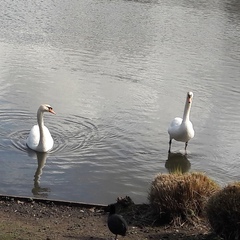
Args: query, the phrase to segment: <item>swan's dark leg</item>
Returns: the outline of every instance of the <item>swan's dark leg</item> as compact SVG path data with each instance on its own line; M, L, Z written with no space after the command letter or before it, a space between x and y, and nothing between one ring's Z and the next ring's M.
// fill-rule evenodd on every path
M172 152L171 151L171 147L172 139L170 139L169 142L169 148L168 153Z
M185 155L187 153L186 148L187 150L188 142L189 141L185 142Z
M117 235L116 233L115 240L117 240Z

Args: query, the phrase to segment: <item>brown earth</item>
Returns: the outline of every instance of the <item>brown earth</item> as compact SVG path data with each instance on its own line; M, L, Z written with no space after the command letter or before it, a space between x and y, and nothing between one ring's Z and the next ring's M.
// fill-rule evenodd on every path
M0 239L3 240L59 240L107 240L114 239L113 234L109 231L106 223L108 214L105 206L86 205L77 203L67 203L34 199L23 198L19 198L0 196ZM148 217L149 205L134 205L130 210L121 212L130 226L126 237L118 236L118 240L148 240L146 239L156 240L219 240L218 236L212 233L207 223L203 221L196 226L190 226L185 224L180 227L176 227L168 225L157 225L154 221L149 221Z

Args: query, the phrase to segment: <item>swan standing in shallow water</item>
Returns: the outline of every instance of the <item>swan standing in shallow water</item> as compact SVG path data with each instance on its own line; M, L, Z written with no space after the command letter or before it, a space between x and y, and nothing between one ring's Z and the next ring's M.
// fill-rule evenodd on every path
M183 119L178 117L174 118L170 125L168 129L169 137L170 137L169 146L169 152L170 154L171 150L172 139L175 139L177 141L185 142L185 154L188 143L188 141L194 137L194 131L193 126L189 118L190 114L190 111L192 103L193 97L193 93L188 91L187 96L184 111L183 115Z
M27 146L31 149L35 151L42 152L47 152L52 149L54 141L47 127L45 126L44 125L43 116L44 112L49 112L53 114L55 114L52 107L50 105L46 104L42 104L39 108L37 112L37 119L38 125L34 125L31 130L29 135L27 139Z

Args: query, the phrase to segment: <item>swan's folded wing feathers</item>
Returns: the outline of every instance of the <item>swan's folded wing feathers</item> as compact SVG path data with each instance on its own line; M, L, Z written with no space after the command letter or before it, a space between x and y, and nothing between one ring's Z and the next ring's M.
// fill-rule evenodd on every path
M35 125L31 128L30 133L27 139L27 143L28 147L30 147L32 149L36 148L38 146L40 137L39 128L39 126L37 125Z
M178 126L181 125L182 121L182 118L178 117L177 117L175 118L174 118L170 125L170 127Z
M45 125L43 128L44 132L45 140L47 147L48 145L48 150L50 150L53 146L54 142L49 130L48 129Z

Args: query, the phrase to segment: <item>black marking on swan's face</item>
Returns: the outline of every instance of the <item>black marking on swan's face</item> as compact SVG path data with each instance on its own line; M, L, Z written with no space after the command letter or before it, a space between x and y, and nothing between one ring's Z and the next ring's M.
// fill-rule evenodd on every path
M193 93L192 92L188 92L188 98L192 98L193 97Z
M48 110L51 111L54 109L50 106L47 106Z
M51 106L48 106L48 111L53 114L56 114Z
M193 97L193 93L192 92L188 92L187 98L189 103L191 103Z
M43 104L45 105L42 105L44 109L44 111L52 113L52 114L56 114L51 106L47 104Z

